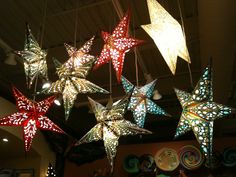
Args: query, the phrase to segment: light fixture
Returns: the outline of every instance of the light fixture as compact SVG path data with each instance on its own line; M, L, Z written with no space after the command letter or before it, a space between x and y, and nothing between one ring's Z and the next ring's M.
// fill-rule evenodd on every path
M162 98L162 96L156 88L153 92L153 97L152 95L153 100L158 100Z
M42 86L42 89L46 89L50 87L51 86L51 82L47 80L47 81L44 82Z
M60 100L62 99L58 98L54 100L54 102L57 106L61 106L61 101Z
M4 142L8 142L10 141L6 138L2 138L2 141Z

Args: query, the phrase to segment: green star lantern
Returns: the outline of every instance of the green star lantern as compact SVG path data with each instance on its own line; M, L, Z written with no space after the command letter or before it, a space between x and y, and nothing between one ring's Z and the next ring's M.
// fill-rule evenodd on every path
M110 106L105 107L97 102L96 102L90 98L89 99L91 106L97 120L97 124L83 137L76 143L78 145L84 143L88 143L94 141L103 140L104 142L105 150L109 161L113 172L114 160L114 159L116 155L119 137L121 136L141 134L147 134L151 133L150 131L140 128L135 124L131 123L131 122L124 119L123 116L125 112L127 106L128 100L128 98L126 97L114 103Z
M130 94L132 93L130 101L128 105L128 110L130 110L133 112L133 116L135 121L138 126L143 128L145 123L146 115L148 113L154 114L157 115L162 115L169 116L163 109L158 106L150 99L153 94L153 91L156 84L156 80L153 81L139 88L140 87L136 87L131 83L124 77L122 75L122 79L121 77L123 87L126 93Z
M213 142L213 123L215 119L219 119L232 113L233 109L223 105L213 102L212 80L212 76L211 65L209 65L204 71L202 76L196 86L192 93L192 94L176 89L175 91L183 109L179 123L176 132L175 137L182 135L191 130L193 130L194 133L203 151L206 158L206 164L211 165L212 150Z
M88 74L96 59L94 56L88 54L89 51L93 42L94 37L88 41L78 50L75 48L67 44L65 44L65 46L70 57L69 60L62 65L58 68L57 69L57 73L59 77L57 81L52 83L51 86L40 92L45 93L60 93L63 95L63 99L65 112L65 116L66 120L68 119L70 111L73 105L78 93L94 93L98 92L103 93L107 93L109 92L85 79ZM61 64L57 62L57 66Z

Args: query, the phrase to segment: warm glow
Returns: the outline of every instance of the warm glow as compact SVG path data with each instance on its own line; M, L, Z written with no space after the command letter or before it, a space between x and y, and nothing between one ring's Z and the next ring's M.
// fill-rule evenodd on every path
M8 142L9 140L6 138L2 138L3 143L4 142Z
M161 53L172 73L175 74L176 69L177 59L178 56L190 63L190 57L187 49L186 42L182 29L179 23L155 0L147 0L148 7L151 21L151 24L141 26L151 37L154 41Z
M123 116L125 112L128 103L128 99L126 98L125 98L114 103L110 106L105 107L97 102L89 98L89 101L91 105L93 111L97 120L97 124L84 136L77 142L77 145L84 143L88 143L94 141L103 140L108 159L112 168L111 171L113 171L114 163L114 159L116 155L119 137L121 136L140 134L144 134L151 133L150 131L140 128L136 125L124 119Z

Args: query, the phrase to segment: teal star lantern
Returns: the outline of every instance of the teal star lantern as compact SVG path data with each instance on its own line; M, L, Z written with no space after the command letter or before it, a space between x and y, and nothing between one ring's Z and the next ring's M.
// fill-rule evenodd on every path
M211 165L212 150L213 142L213 123L215 119L219 119L232 113L233 109L223 105L213 102L212 79L211 63L204 71L202 76L191 94L181 90L175 89L175 91L183 109L179 123L176 132L175 137L181 136L192 129L203 151L206 158L206 164Z
M131 122L124 119L123 116L126 110L127 105L129 100L126 96L125 98L121 99L109 106L109 105L105 107L99 103L89 98L89 101L91 105L93 111L97 120L97 124L84 136L75 144L78 145L84 143L88 143L94 141L103 140L104 142L105 149L107 156L108 159L112 168L111 171L113 171L114 161L114 159L116 155L119 137L122 136L141 134L150 134L151 132L147 130L143 129L132 123Z
M126 93L130 94L132 93L130 101L128 105L128 110L130 110L133 112L133 116L135 121L138 126L143 128L145 123L146 115L148 113L158 115L162 115L169 116L163 109L158 106L150 99L153 94L154 88L156 84L156 80L153 81L148 84L147 84L142 87L136 87L124 77L122 75L122 79L121 77L123 87Z

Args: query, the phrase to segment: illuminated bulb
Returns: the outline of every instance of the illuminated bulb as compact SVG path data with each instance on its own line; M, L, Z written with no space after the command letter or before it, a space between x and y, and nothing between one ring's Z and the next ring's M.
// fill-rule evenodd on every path
M152 96L153 100L158 100L162 98L162 95L157 91L159 90L154 90L153 93L153 98Z
M9 140L7 138L3 138L2 141L4 142L8 142Z
M60 99L55 99L54 102L57 106L61 106L61 104L59 100Z
M50 87L51 85L52 84L48 81L44 83L42 87L42 89L46 89Z

